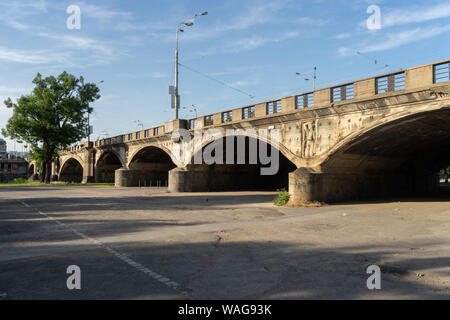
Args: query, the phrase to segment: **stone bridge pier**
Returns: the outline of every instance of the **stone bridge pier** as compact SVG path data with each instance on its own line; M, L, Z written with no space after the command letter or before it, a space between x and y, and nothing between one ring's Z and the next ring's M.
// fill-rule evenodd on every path
M450 164L450 60L434 63L279 99L199 117L195 119L170 121L162 126L75 146L60 152L58 163L54 165L55 175L61 181L114 183L118 187L132 187L167 186L170 192L193 192L243 190L266 190L289 189L293 201L322 201L329 202L397 195L408 195L437 191L437 172ZM269 176L260 173L271 166L260 154L277 155L278 170ZM213 163L204 160L199 163L195 161L197 154L213 156L217 160ZM233 130L234 149L227 149L228 137L224 137L228 130ZM185 157L181 160L172 152L181 148ZM239 152L246 154L244 160L236 158ZM195 137L198 132L202 137L199 144ZM261 136L248 132L266 132ZM270 135L277 132L276 139Z

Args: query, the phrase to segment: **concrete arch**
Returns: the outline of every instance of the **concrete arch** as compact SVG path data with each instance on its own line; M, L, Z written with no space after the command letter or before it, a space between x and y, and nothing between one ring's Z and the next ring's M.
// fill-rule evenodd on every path
M210 191L254 191L261 190L274 191L281 188L288 188L289 178L289 173L297 169L295 163L288 159L280 149L273 145L271 140L253 135L244 135L235 134L228 136L221 136L214 139L202 142L201 147L196 148L197 152L203 152L204 149L216 143L221 143L223 147L223 163L218 163L208 164L204 162L201 164L194 162L195 152L192 156L191 163L184 168L171 172L171 183L169 190L174 192L191 191L197 192ZM227 144L225 140L230 137L233 137L233 149L234 159L233 163L226 163ZM261 162L260 153L260 147L267 148L267 152L263 153L268 156L268 163ZM241 141L245 154L238 155L238 143L237 138L241 137L246 138ZM236 162L239 156L241 159L241 163ZM252 143L255 149L253 151L257 154L252 153ZM259 144L264 141L264 146ZM276 157L273 152L277 153ZM249 160L257 160L254 162Z
M76 157L72 157L64 161L64 162L60 169L59 178L60 181L81 183L83 181L83 177L84 169L82 162L80 162Z
M158 144L148 144L133 152L129 159L126 172L122 170L116 171L116 185L127 186L156 187L164 187L168 185L169 181L169 171L177 167L171 158L171 154L165 147ZM123 182L124 178L124 174L126 182Z
M291 194L303 200L317 200L330 202L343 200L377 198L386 196L423 194L437 191L438 185L438 172L441 167L450 162L450 108L442 108L437 110L422 111L414 113L403 112L390 115L373 125L359 130L344 138L327 153L326 157L322 157L316 168L306 167L297 170L291 178Z
M346 151L363 139L370 140L370 136L381 130L386 130L394 126L398 127L403 124L411 123L411 125L418 129L422 123L418 122L421 119L426 119L427 117L436 115L438 118L447 119L446 121L450 121L450 109L425 111L412 114L404 112L393 114L385 118L381 121L377 123L362 129L349 135L334 145L326 155L318 159L321 163L321 167L326 167L326 163L330 161L341 153ZM398 136L394 136L395 140L399 138ZM393 128L394 132L395 128Z
M58 175L61 174L61 171L65 164L72 159L73 159L79 162L83 168L84 170L85 164L83 160L80 156L76 154L73 154L68 157L67 157L62 161L60 161L60 167L59 165L60 171L59 173L58 171Z
M278 148L276 148L282 155L297 166L297 164L299 161L299 157L295 154L280 141L278 139ZM197 149L192 140L190 144L192 152L191 159L195 154L197 152L204 149L207 146L214 142L216 139L206 141L202 141L202 143ZM269 139L261 136L255 135L244 135L234 134L233 137L243 136L255 139L263 142L267 144L272 146L272 141ZM222 138L225 138L224 131L223 133L221 129ZM270 136L270 133L267 135Z
M154 148L162 150L164 152L171 158L171 151L167 148L164 146L160 144L155 144L151 143L153 144L147 144L142 146L141 145L139 149L133 151L128 157L128 159L126 163L127 168L129 168L130 163L132 163L136 156L137 155L144 150L148 148Z
M98 162L105 156L109 153L111 153L115 155L120 162L123 168L127 166L127 161L126 161L124 156L119 152L113 149L102 149L98 155L96 157L95 166L97 166Z
M103 150L95 162L95 167L94 172L95 178L95 182L100 183L115 183L115 172L116 170L124 168L125 165L123 160L119 153L114 150Z

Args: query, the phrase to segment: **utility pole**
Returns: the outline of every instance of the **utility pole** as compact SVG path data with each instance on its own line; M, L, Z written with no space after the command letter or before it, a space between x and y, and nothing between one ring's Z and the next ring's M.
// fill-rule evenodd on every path
M313 84L313 89L315 92L316 88L316 83L317 75L316 77L317 73L317 68L315 65L314 69L314 73Z
M313 90L316 90L316 86L317 72L317 68L315 65L313 75ZM303 73L298 73L297 71L296 75L303 76L305 81L309 81L311 76L311 74L307 73L309 74Z
M179 119L180 97L178 90L179 86L179 73L178 69L179 65L179 43L178 45L179 39L179 32L184 32L183 26L190 27L194 25L194 19L199 16L203 16L208 15L208 12L204 12L200 14L195 14L194 16L189 18L178 24L176 31L176 40L175 63L175 80L174 87L169 89L169 92L172 96L172 106L175 110L175 120Z
M178 90L178 78L179 74L178 67L179 61L178 63L179 57L178 42L179 38L180 26L177 27L176 36L176 42L175 63L175 76L174 91L172 94L172 107L174 107L175 111L175 119L176 121L179 117L179 110L180 102Z

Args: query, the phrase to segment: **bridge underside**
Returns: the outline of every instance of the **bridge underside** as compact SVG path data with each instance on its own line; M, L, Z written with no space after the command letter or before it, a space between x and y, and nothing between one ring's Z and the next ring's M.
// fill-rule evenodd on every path
M281 152L267 144L263 143L253 138L245 137L242 145L245 146L242 150L245 156L240 163L238 160L238 145L237 138L233 136L234 142L234 153L233 161L227 161L226 139L222 139L212 143L208 147L215 150L210 154L215 157L215 153L221 149L221 155L216 158L215 164L209 165L205 163L190 165L185 168L178 168L170 172L169 190L173 192L229 191L274 191L281 188L288 188L289 182L289 173L295 170L296 166L285 157ZM271 155L277 153L278 166L279 170L275 175L265 175L261 174L261 169L270 167L274 163L262 165L260 158L250 160L250 145L254 146L254 154L260 154L260 148L266 148L263 152L269 158L276 161ZM204 156L209 153L203 148L201 152ZM196 157L191 161L194 163Z
M290 174L290 191L295 200L301 200L305 201L317 200L330 202L354 199L365 199L398 195L412 195L423 194L437 191L439 182L437 178L438 171L450 164L450 110L441 110L436 112L432 112L411 116L379 127L352 140L331 156L321 165L320 169L301 168Z
M81 183L83 179L83 168L81 164L76 160L74 159L69 159L63 166L60 173L59 178L60 181L67 182Z
M163 187L168 185L169 175L169 171L175 168L176 166L166 152L159 148L155 147L146 147L137 153L133 158L129 165L129 169L120 169L116 171L115 180L116 186L137 187Z
M107 152L100 158L96 166L95 175L95 181L98 183L115 183L115 171L123 167L119 159L115 154L111 152Z

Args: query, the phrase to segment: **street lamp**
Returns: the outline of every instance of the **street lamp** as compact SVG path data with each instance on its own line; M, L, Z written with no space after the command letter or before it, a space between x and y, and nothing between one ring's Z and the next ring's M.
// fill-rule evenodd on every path
M88 143L90 143L90 135L91 135L93 130L91 130L90 121L90 113L88 109L88 118L87 133ZM102 83L104 83L104 80L102 80L95 84L98 85Z
M142 131L144 129L144 125L143 125L142 121L138 120L135 120L134 123L136 123L139 128L140 126Z
M317 67L314 67L313 80L313 90L317 89L316 88L316 81L317 77L316 75L317 71ZM305 81L309 81L311 76L311 74L298 73L297 71L296 75L303 76Z
M187 109L189 108L189 111L193 113L195 113L195 118L198 118L198 114L196 106L192 104L191 107L187 107L183 107L183 109Z
M178 77L179 73L178 69L179 47L178 43L179 37L179 32L184 32L183 27L190 27L194 25L194 21L196 17L200 16L204 16L208 15L208 12L204 12L200 14L195 14L194 16L187 19L177 25L176 34L176 41L175 64L175 80L174 87L169 91L172 96L172 106L175 110L175 120L179 119L178 118L178 114L180 105L180 97L178 91Z

